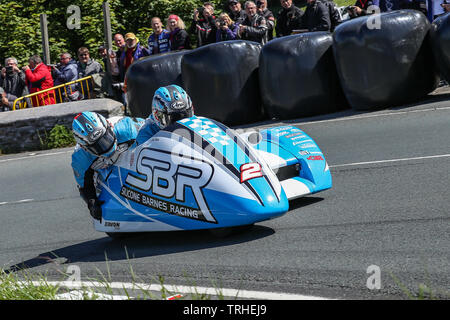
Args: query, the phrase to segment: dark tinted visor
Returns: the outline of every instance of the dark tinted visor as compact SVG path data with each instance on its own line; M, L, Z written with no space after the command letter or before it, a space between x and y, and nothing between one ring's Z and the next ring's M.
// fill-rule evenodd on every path
M98 156L103 154L110 150L113 146L115 142L115 136L111 128L108 126L104 135L100 138L93 144L85 147L89 150L89 151Z
M174 123L182 119L192 117L193 113L192 108L188 110L184 110L177 112L166 114L168 113L158 112L158 114L157 114L160 121L165 127Z

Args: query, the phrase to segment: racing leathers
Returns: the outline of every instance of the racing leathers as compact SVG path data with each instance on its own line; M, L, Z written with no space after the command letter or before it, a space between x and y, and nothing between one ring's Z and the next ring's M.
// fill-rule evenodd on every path
M140 118L133 119L128 117L116 117L108 119L112 127L117 140L117 151L109 158L98 157L86 151L79 145L76 146L72 155L72 165L74 176L78 186L80 194L83 199L87 204L90 211L91 216L95 219L101 220L101 208L102 202L97 198L96 189L94 181L94 175L97 170L104 169L115 163L121 154L130 148L135 146L135 141L139 130L145 120Z
M152 113L145 121L144 125L141 127L137 135L136 140L137 145L140 145L144 143L148 140L160 130L160 128L156 123L153 117Z

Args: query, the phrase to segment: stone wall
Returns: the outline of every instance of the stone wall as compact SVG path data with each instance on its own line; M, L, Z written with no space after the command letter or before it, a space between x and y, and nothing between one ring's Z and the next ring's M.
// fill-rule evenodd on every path
M32 108L6 112L0 112L0 149L2 153L38 150L42 149L41 139L45 139L47 133L56 125L64 125L70 129L74 117L79 113L85 111L94 111L108 117L123 115L123 107L121 103L110 99L93 99L66 103L64 103L41 107Z

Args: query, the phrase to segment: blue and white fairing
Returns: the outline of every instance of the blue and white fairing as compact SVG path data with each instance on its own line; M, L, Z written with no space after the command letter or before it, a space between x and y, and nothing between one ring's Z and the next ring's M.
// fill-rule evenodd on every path
M117 163L109 169L100 172L98 185L100 192L99 198L106 202L103 206L103 217L101 221L95 220L95 228L99 231L110 232L135 232L206 229L247 225L281 216L289 210L289 199L331 188L331 176L323 155L315 142L300 130L293 127L274 128L260 132L254 145L249 142L253 137L248 134L240 135L220 123L206 118L194 116L180 121L156 134L146 142L122 154Z

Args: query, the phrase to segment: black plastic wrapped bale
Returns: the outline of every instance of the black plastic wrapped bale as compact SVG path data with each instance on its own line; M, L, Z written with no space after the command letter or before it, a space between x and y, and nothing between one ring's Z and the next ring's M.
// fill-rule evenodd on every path
M287 119L316 115L333 112L348 107L342 92L338 78L332 50L332 35L327 32L312 32L284 37L272 40L263 47L260 58L259 78L263 104L267 114L270 118Z
M372 110L402 105L416 101L428 94L436 88L439 80L431 48L431 43L429 35L430 24L423 13L413 10L401 10L353 19L338 26L333 34L333 49L338 73L343 90L350 105L357 110Z
M178 85L183 87L181 72L181 60L183 55L190 51L184 51L174 52L142 58L131 65L127 71L126 75L127 83L128 108L132 116L146 118L151 112L151 104L154 93L159 87L174 84Z
M450 12L444 15L439 17L433 21L430 34L431 36L433 52L435 57L438 69L442 77L448 81L450 81Z
M211 118L229 125L236 125L252 123L262 119L262 107L258 79L258 67L261 45L255 42L236 40L215 43L200 47L184 55L182 61L182 77L185 89L191 97L195 108L195 114Z

